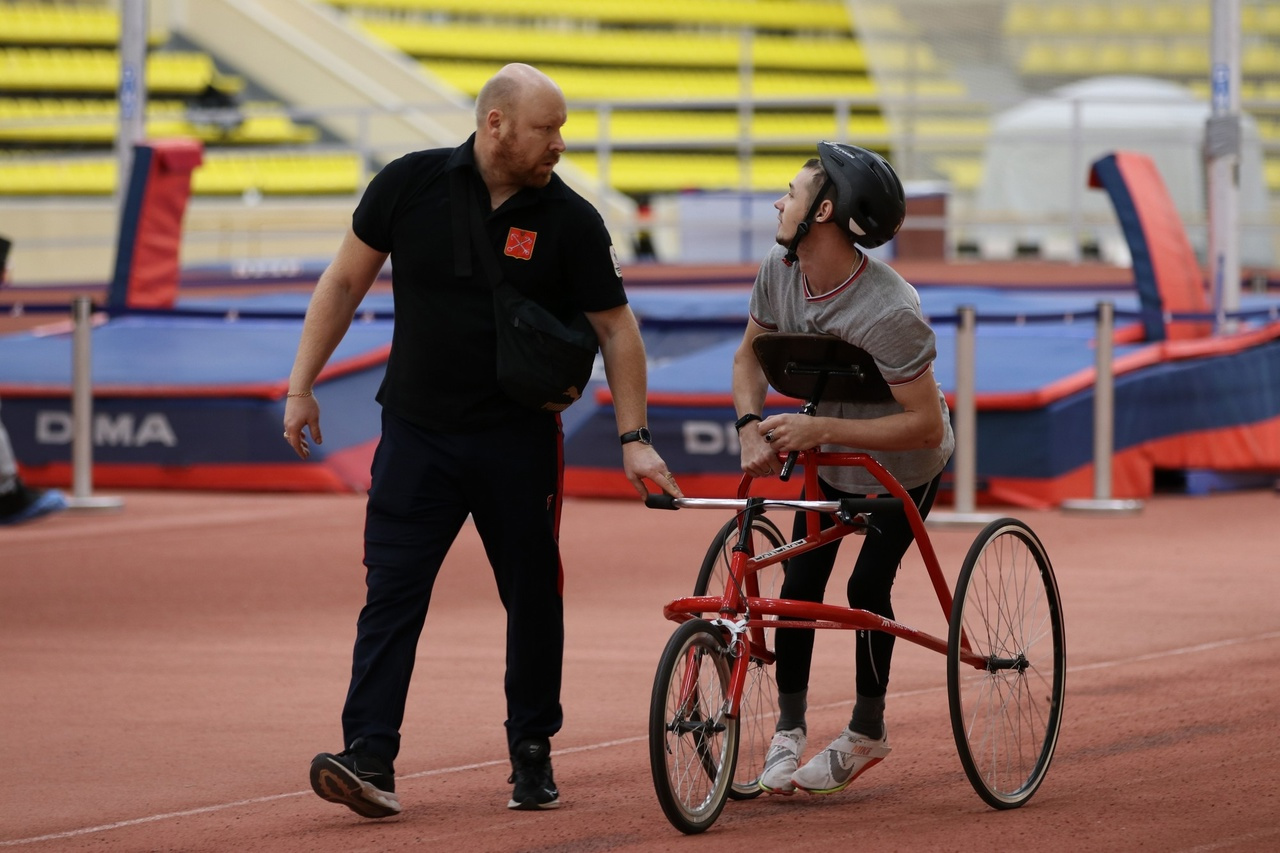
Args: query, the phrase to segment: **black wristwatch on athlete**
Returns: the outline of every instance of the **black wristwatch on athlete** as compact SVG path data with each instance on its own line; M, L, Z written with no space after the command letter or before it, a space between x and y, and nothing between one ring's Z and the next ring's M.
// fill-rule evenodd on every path
M637 441L645 445L652 445L652 437L648 427L640 427L640 428L621 434L619 438L621 446Z
M764 420L760 414L752 413L747 413L736 420L734 425L737 432L738 432L750 422Z

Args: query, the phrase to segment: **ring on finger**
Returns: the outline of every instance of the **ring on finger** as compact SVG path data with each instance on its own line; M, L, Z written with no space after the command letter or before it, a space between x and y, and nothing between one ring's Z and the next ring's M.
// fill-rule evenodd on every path
M771 429L765 433L764 438L765 442L771 443L774 439L774 431Z

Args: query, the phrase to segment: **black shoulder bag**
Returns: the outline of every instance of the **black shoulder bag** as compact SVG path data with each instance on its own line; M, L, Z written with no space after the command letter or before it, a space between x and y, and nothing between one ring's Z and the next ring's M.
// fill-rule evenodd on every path
M569 324L563 323L551 312L503 280L496 257L490 248L474 193L466 186L466 174L460 169L452 173L451 193L456 217L465 206L470 225L470 235L478 245L478 255L493 293L494 316L497 333L496 354L498 384L505 394L527 408L560 413L581 397L592 372L599 341L585 314L579 311ZM470 247L464 230L455 225L455 241L467 262L459 265L464 270L469 268Z

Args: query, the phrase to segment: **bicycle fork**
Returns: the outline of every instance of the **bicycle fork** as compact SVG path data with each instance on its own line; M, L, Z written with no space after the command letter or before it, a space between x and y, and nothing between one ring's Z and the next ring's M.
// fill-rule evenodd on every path
M726 645L726 652L733 661L727 693L724 699L724 715L735 720L740 715L741 703L750 662L750 655L748 651L746 620L745 616L736 620L731 620L723 618L711 620L711 624L720 627L728 633L728 641Z
M751 657L745 653L746 647L743 635L746 631L746 618L735 620L721 619L710 620L709 624L719 627L728 633L729 637L722 654L728 655L732 661L729 684L719 712L724 718L736 718L739 714L741 698ZM696 716L696 710L700 703L700 653L695 649L690 649L685 653L689 656L684 671L684 676L680 689L680 702L681 716Z

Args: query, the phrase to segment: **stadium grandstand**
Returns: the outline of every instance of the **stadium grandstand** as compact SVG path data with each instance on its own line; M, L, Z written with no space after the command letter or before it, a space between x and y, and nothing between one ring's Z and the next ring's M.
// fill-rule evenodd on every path
M183 256L195 264L325 257L340 232L353 199L373 171L408 149L455 144L471 127L470 104L482 81L506 61L528 61L553 74L570 100L565 177L600 205L626 254L651 234L660 260L681 260L682 218L704 218L689 193L768 196L784 186L818 137L851 141L886 153L913 186L945 195L945 254L1001 254L1001 241L975 237L1001 225L1001 212L976 202L991 171L987 146L1002 112L1090 76L1140 76L1172 83L1203 103L1210 97L1210 3L1176 0L1077 3L1072 0L906 0L894 4L859 0L552 0L538 4L479 0L149 0L146 135L200 139L205 161L195 172ZM111 152L118 124L120 3L106 0L0 0L0 230L13 238L12 276L22 282L97 280L109 269L115 226L117 163ZM1253 223L1274 233L1280 189L1280 12L1274 3L1244 0L1241 4L1241 102L1259 141L1267 199ZM1098 249L1096 233L1081 227L1065 253L1074 260ZM1005 240L1004 254L1036 254L1046 247ZM1203 219L1203 208L1179 213Z
M372 292L323 391L342 413L320 458L305 466L252 438L275 431L307 293L337 247L369 177L407 151L456 145L474 130L474 99L484 81L509 61L545 69L565 90L569 112L560 176L599 208L613 237L652 361L649 419L683 472L737 479L727 359L741 334L748 286L777 229L774 202L821 139L854 143L886 154L907 185L907 218L901 234L874 252L907 274L938 330L937 375L945 393L958 394L961 307L981 308L976 378L978 479L989 496L1047 506L1082 494L1096 465L1090 440L1100 299L1116 302L1118 387L1115 486L1137 498L1151 491L1155 469L1221 474L1280 470L1280 399L1270 390L1280 351L1280 33L1275 0L645 0L0 0L0 232L12 245L0 312L0 333L0 394L33 483L66 479L67 323L30 331L73 294L93 293L104 313L93 333L100 421L93 467L117 485L231 488L361 488L377 429L370 421L394 307L385 288ZM577 494L617 486L612 403L597 377L565 419L566 459ZM1209 207L1233 189L1232 219L1216 231L1239 240L1210 246ZM169 192L143 216L139 163ZM146 139L128 176L120 168L135 132Z

